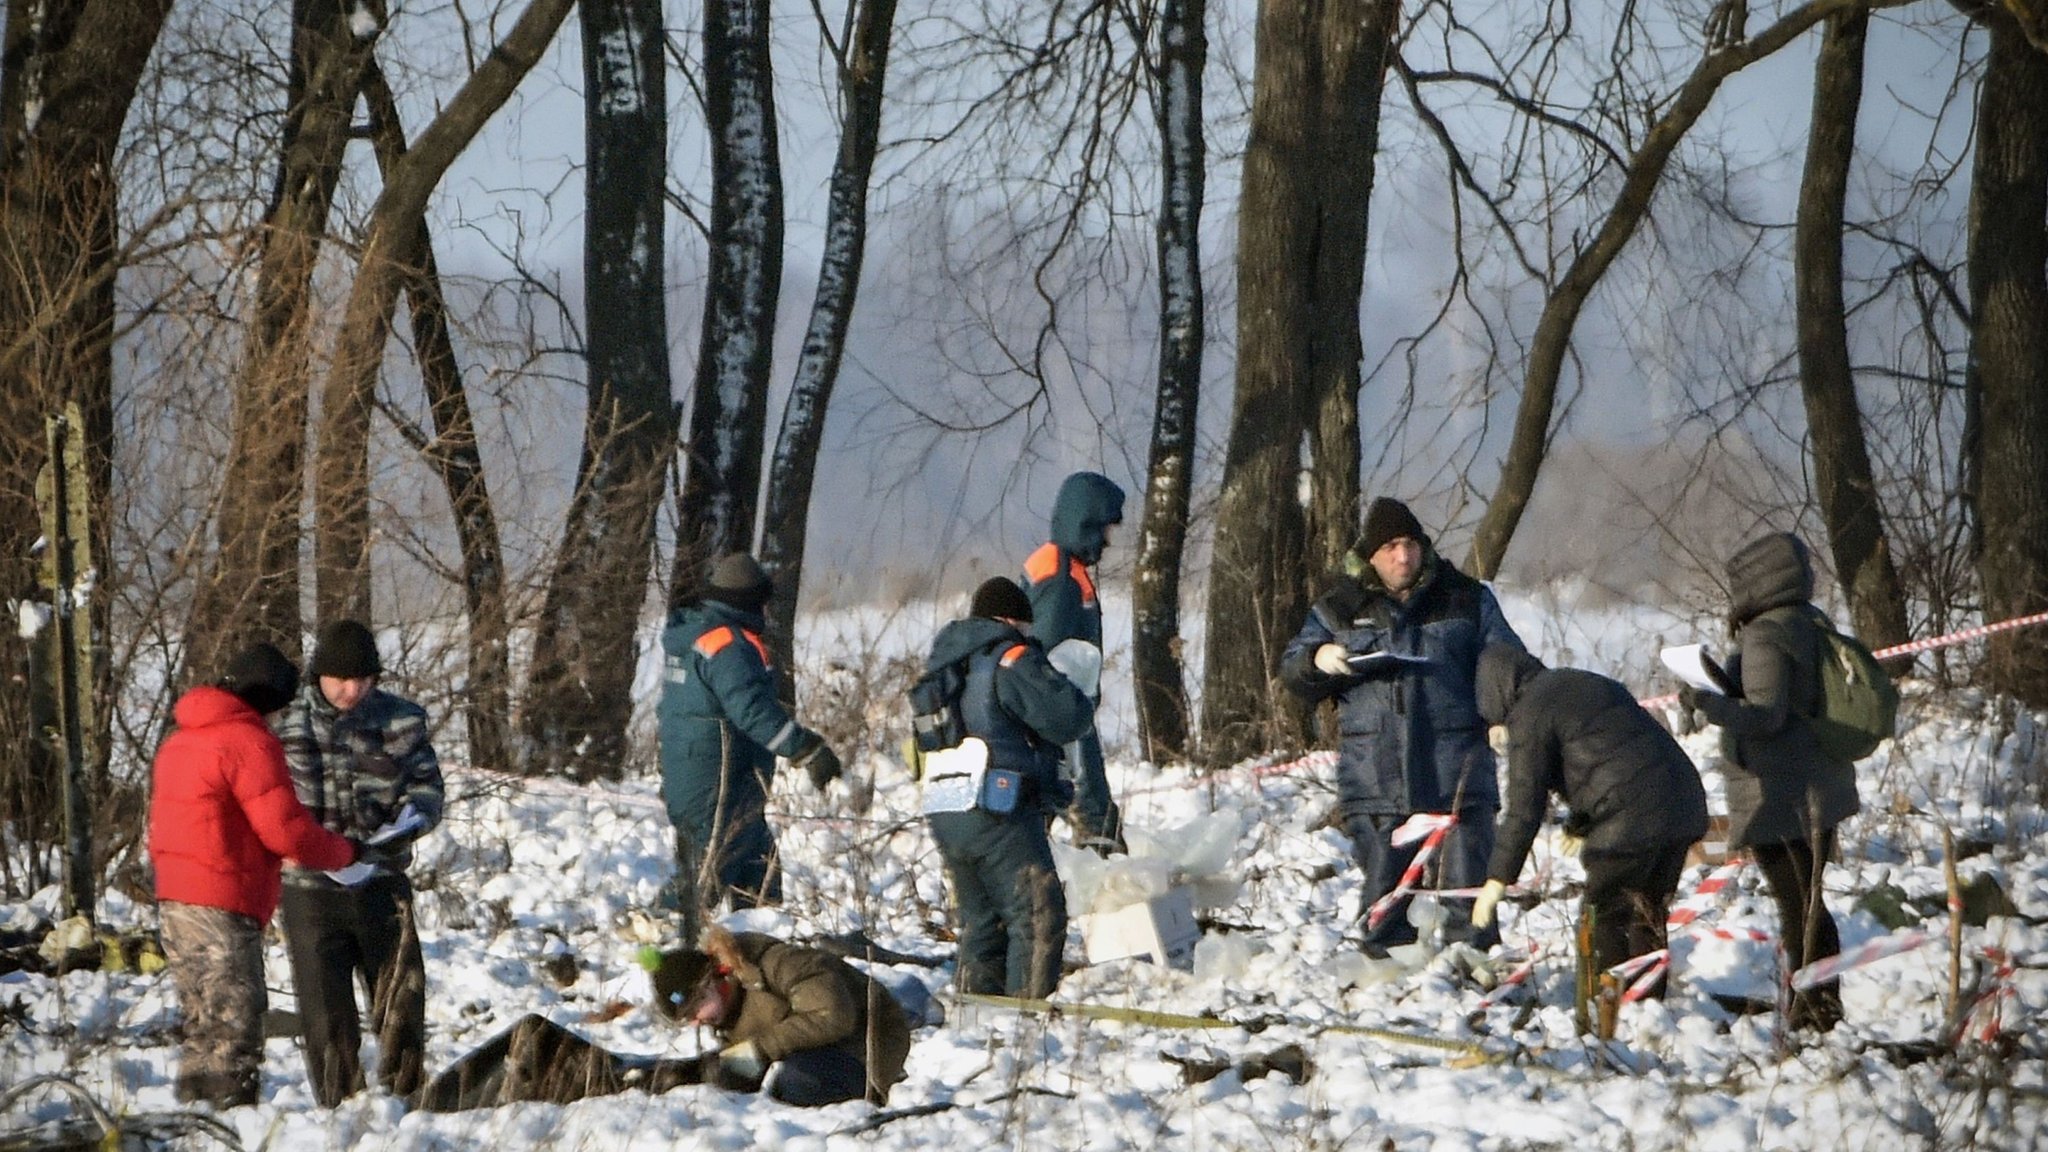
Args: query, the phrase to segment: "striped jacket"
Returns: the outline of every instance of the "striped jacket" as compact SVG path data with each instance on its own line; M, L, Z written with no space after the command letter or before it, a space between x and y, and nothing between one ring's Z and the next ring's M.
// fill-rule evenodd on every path
M320 690L317 679L311 679L276 720L297 797L325 829L362 839L395 817L410 802L431 828L440 822L444 805L444 783L423 707L378 688L346 714L334 708ZM329 883L317 873L289 867L285 878L288 883L317 885ZM410 849L395 852L388 863L401 870L410 863Z

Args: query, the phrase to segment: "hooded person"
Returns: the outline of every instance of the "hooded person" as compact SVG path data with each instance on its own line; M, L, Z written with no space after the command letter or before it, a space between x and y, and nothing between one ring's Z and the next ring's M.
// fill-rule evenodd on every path
M804 771L820 791L842 774L840 759L819 734L800 725L777 697L763 610L774 588L771 579L752 556L742 553L720 558L696 596L670 614L663 632L664 667L662 691L657 709L664 803L676 835L677 877L663 897L687 917L725 897L734 909L779 904L783 895L775 841L764 814L778 755ZM717 890L699 890L708 875L715 878Z
M298 798L324 827L360 841L379 840L365 858L370 873L346 885L318 869L287 868L281 914L298 1002L303 1050L315 1098L323 1107L333 1107L366 1086L361 1056L364 1007L378 1046L377 1080L387 1091L410 1100L424 1084L426 975L409 876L414 841L440 823L446 791L425 708L380 686L384 669L373 632L361 620L341 619L320 629L308 666L308 680L276 721ZM359 1007L358 983L370 993Z
M184 1019L175 1089L178 1100L227 1107L257 1102L268 991L263 970L262 932L280 902L282 860L330 870L353 863L358 849L342 836L324 829L296 798L282 746L263 718L288 704L298 687L298 669L274 646L261 642L238 651L215 683L191 688L173 706L174 729L158 749L151 770L148 836L164 950Z
M1073 788L1060 773L1061 749L1092 728L1093 702L1051 663L1033 635L1034 610L1022 589L1005 577L985 581L972 596L969 617L946 624L935 638L925 665L928 673L951 667L961 670L958 706L966 737L951 769L941 770L936 753L927 764L922 807L945 864L953 893L959 954L956 984L961 991L1038 998L1049 995L1059 982L1068 916L1047 833L1048 821L1070 803ZM979 763L958 762L962 754Z
M1490 926L1504 890L1518 878L1554 794L1570 811L1564 827L1567 844L1576 841L1586 872L1581 918L1590 918L1591 962L1597 972L1666 946L1666 918L1689 850L1708 830L1706 797L1696 769L1681 747L1620 682L1589 671L1549 667L1515 646L1490 644L1479 656L1476 684L1478 714L1488 725L1506 728L1507 792L1486 882L1471 915L1475 926Z
M1383 497L1371 502L1360 536L1337 575L1282 653L1280 679L1303 700L1335 702L1340 739L1337 774L1339 814L1363 875L1360 914L1366 925L1362 945L1371 954L1414 941L1417 933L1398 903L1385 911L1376 927L1367 914L1394 889L1421 845L1394 846L1395 830L1417 813L1452 814L1457 820L1438 848L1426 887L1463 888L1480 886L1492 853L1498 798L1497 770L1477 708L1475 682L1479 652L1491 643L1523 648L1490 589L1439 557L1414 514L1402 502ZM1497 932L1454 917L1447 934L1485 948L1497 939Z
M721 1046L705 1056L703 1082L738 1091L766 1091L772 1098L797 1106L819 1106L863 1098L879 1106L886 1103L891 1087L902 1079L910 1042L909 1023L888 989L831 953L754 933L735 933L714 925L705 932L701 949L680 949L652 955L649 967L656 1010L671 1020L712 1028Z
M1778 908L1783 942L1792 971L1839 952L1839 931L1822 898L1821 876L1835 849L1835 827L1861 808L1853 763L1827 755L1810 722L1821 711L1824 614L1811 603L1815 581L1807 546L1792 534L1771 533L1748 542L1727 562L1731 626L1739 649L1724 669L1735 691L1726 696L1689 687L1681 689L1681 701L1721 728L1730 822L1729 847L1750 849ZM1830 1030L1843 1016L1838 980L1792 994L1789 1019L1794 1027Z
M1100 702L1100 675L1104 658L1102 613L1094 571L1122 519L1125 494L1122 488L1099 473L1083 471L1068 475L1056 493L1048 541L1032 552L1025 562L1022 585L1030 600L1034 632L1054 667L1071 680L1092 702ZM1120 810L1110 791L1099 737L1092 724L1066 751L1066 772L1075 785L1075 798L1067 814L1078 843L1104 853L1125 851Z

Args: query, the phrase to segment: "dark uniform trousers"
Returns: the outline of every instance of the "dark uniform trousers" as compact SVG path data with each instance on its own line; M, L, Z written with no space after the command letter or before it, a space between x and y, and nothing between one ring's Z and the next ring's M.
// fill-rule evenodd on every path
M392 1093L411 1100L422 1086L425 1033L425 976L409 881L404 876L380 875L355 888L286 886L280 908L297 996L309 1078L319 1105L331 1108L365 1086L359 1052L360 1023L354 984L359 974L369 993L370 1025L379 1043L378 1083Z

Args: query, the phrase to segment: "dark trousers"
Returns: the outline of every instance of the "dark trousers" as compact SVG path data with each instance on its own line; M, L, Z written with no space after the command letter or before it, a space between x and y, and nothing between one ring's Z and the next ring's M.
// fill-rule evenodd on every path
M822 1048L791 1052L782 1059L769 1090L771 1098L796 1106L820 1106L863 1098L867 1094L866 1071L860 1059L838 1048Z
M1776 844L1754 846L1752 850L1779 911L1781 935L1790 973L1815 961L1839 954L1840 942L1836 925L1823 900L1821 881L1825 863L1834 853L1835 835L1830 829L1813 840L1797 840ZM1839 980L1829 981L1792 996L1789 1021L1791 1027L1830 1030L1843 1018Z
M1042 819L1034 812L1020 812L1004 817L976 811L931 814L930 824L952 884L957 921L958 953L957 987L965 992L1039 998L1049 995L1059 982L1068 921L1064 895L1056 873Z
M1668 911L1684 868L1689 842L1675 842L1640 852L1587 854L1582 861L1587 875L1580 915L1591 918L1592 964L1597 972L1604 972L1630 958L1666 948ZM1665 988L1661 977L1649 995L1661 999Z
M425 977L409 882L402 876L381 875L355 888L286 886L280 908L299 1011L308 1075L318 1104L330 1108L364 1087L355 985L359 976L369 993L370 1023L380 1042L379 1083L394 1094L411 1099L421 1088L425 1034Z
M1358 917L1362 926L1372 905L1395 887L1421 847L1421 842L1397 849L1391 842L1394 832L1406 821L1406 815L1355 815L1346 820L1346 830L1352 842L1354 857L1364 875ZM1474 808L1461 813L1417 883L1417 890L1475 887L1484 883L1493 846L1496 811L1490 808ZM1407 918L1408 899L1396 902L1377 929L1366 929L1362 944L1369 952L1417 941L1417 931ZM1444 933L1447 941L1465 941L1482 950L1499 942L1497 923L1481 931L1470 924L1468 903L1451 906Z

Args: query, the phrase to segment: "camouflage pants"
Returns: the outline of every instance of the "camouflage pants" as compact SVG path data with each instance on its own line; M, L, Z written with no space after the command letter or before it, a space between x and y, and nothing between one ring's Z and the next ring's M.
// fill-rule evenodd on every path
M160 905L161 939L185 1019L176 1088L179 1101L209 1101L223 1108L257 1101L263 1040L262 1023L267 1004L262 961L261 925L248 916L211 907L167 901Z

